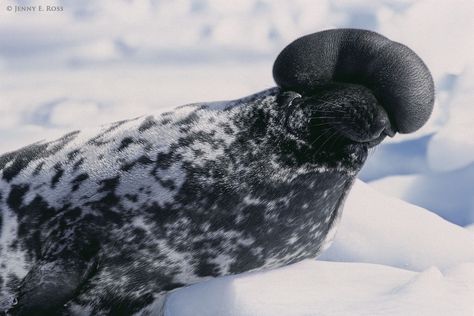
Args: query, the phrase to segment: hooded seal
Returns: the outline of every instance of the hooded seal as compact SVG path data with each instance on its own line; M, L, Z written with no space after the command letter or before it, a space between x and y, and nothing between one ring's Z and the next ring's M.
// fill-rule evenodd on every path
M308 258L314 258L330 244L342 211L344 201L371 148L396 132L410 132L420 127L428 118L433 102L432 80L426 67L412 51L373 32L344 29L316 33L297 40L284 49L275 62L274 76L278 86L238 100L182 106L171 112L114 123L96 130L76 131L52 142L39 142L0 157L0 246L0 295L3 299L3 309L14 315L59 315L63 314L102 315L156 315L167 291L213 277L284 266Z

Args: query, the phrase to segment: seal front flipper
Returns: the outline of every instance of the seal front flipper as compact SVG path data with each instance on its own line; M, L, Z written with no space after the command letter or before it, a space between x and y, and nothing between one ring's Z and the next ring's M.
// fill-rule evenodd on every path
M96 267L96 259L86 260L77 256L68 256L51 260L40 260L29 272L23 280L18 290L17 296L15 300L13 308L9 311L9 315L61 315L62 308L68 301L74 297L80 287L90 276Z

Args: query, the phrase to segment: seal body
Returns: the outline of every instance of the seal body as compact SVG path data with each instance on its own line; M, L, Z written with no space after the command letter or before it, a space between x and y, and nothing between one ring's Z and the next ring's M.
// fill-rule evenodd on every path
M354 142L338 132L351 108L343 108L346 100L360 100L360 106L347 124L370 133L373 114L380 111L374 98L362 87L351 86L328 90L318 98L305 98L298 94L273 88L242 99L226 102L194 104L177 108L174 112L113 123L100 129L70 133L53 142L40 142L0 157L0 208L1 212L0 289L4 309L12 308L12 314L51 314L63 312L67 314L116 315L146 314L151 304L167 291L211 277L277 267L317 256L329 243L341 213L343 202L367 155L368 142ZM334 100L344 100L330 115ZM378 130L376 137L383 138Z

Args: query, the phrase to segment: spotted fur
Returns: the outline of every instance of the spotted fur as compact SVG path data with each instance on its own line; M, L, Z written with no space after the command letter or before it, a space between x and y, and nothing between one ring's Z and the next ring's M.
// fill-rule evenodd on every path
M326 145L317 137L325 129L316 127L313 109L329 109L328 103L273 88L236 101L187 105L170 112L113 123L100 129L72 132L55 141L37 143L0 157L0 303L0 308L8 309L14 300L13 314L42 313L51 315L55 312L100 315L123 315L155 313L153 307L167 291L212 277L278 267L316 256L330 243L340 216L344 199L367 155L367 144L356 144L341 136ZM370 117L371 107L364 104L358 118ZM366 119L360 128L370 127L371 121ZM355 113L350 124L358 121Z

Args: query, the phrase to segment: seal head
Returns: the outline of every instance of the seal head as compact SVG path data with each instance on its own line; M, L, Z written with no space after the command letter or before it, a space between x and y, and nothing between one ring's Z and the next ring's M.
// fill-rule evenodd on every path
M355 29L333 29L307 35L296 40L288 45L279 55L274 63L273 74L276 83L285 90L290 90L305 94L311 94L327 84L338 82L360 84L370 89L389 116L392 130L402 133L410 133L415 131L425 124L432 112L434 101L434 84L430 72L419 56L407 47L399 43L392 41L381 35L371 31Z
M308 96L297 95L287 110L287 119L286 124L289 132L303 139L307 145L311 147L315 154L321 154L315 159L320 161L329 159L320 155L330 155L329 160L338 161L342 156L332 156L342 150L348 154L372 147L380 143L387 135L393 136L388 115L369 89L359 85L351 84L331 84L322 87Z

